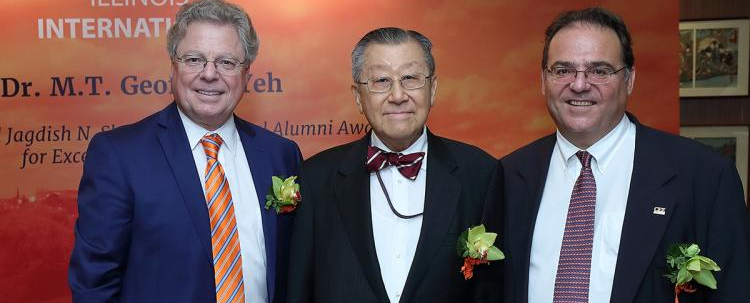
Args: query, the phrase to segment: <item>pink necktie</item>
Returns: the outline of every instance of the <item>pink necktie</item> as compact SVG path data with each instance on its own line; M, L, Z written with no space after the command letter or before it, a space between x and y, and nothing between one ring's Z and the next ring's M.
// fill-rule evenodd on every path
M596 183L590 166L592 157L587 151L580 151L576 153L583 166L573 189L569 206L556 276L553 303L583 303L588 302L592 249L593 243L595 210L596 202Z

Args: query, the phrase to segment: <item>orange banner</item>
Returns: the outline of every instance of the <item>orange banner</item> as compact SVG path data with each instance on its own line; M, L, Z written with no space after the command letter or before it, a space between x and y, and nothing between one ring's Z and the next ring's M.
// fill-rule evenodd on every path
M359 138L370 128L357 110L351 92L351 50L362 35L377 27L394 26L417 30L433 40L438 79L437 98L427 125L436 133L480 146L499 157L555 129L541 94L540 65L545 27L561 11L599 4L622 15L633 35L637 76L629 108L643 123L675 133L679 128L678 67L678 1L572 1L546 3L515 1L343 1L325 0L249 1L238 1L250 14L261 41L258 59L251 67L252 77L238 115L298 142L306 158L326 148ZM7 0L0 4L2 39L0 77L0 240L4 248L0 252L0 302L70 302L66 278L68 258L72 244L76 191L88 141L97 132L137 121L172 102L165 36L179 6L187 0Z

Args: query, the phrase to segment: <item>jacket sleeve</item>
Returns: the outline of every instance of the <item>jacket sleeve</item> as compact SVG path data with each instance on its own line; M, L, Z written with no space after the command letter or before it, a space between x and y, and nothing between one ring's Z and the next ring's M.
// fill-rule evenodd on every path
M104 133L99 133L92 139L86 155L83 174L79 187L78 198L78 218L75 225L75 239L69 267L69 285L72 292L73 302L118 302L124 268L128 253L133 211L133 197L126 180L122 162L116 156L116 152Z
M739 176L733 163L725 160L719 179L711 214L704 214L709 218L708 225L709 235L707 240L709 245L704 249L705 255L713 259L721 267L721 271L713 273L717 281L717 290L709 292L708 302L742 302L750 300L750 242L750 221L744 198L744 194Z
M303 170L301 178L301 195L302 199L296 211L292 232L291 247L294 257L290 258L287 289L287 303L302 303L313 302L313 295L314 247L315 243L314 238L314 208L311 190L309 187L310 182L307 180Z
M482 221L487 231L497 233L497 237L494 244L497 247L507 255L507 250L504 245L504 236L502 228L503 224L503 190L504 186L501 162L499 160L489 183L482 216ZM496 260L487 265L477 266L475 269L475 297L474 301L478 303L492 303L503 302L504 288L504 269L506 260Z

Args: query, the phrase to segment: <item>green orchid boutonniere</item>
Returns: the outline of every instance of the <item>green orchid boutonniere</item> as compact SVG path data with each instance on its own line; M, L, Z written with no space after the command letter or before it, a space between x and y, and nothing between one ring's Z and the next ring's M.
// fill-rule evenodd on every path
M273 208L277 214L289 213L293 211L301 200L301 196L299 191L300 185L294 182L298 176L292 176L283 180L276 176L272 176L272 185L266 197L266 201L265 208L268 209Z
M700 251L698 244L674 244L669 248L666 258L669 269L669 273L665 275L675 286L674 290L675 296L675 303L679 302L678 296L681 292L692 293L698 289L692 282L705 286L711 289L717 289L717 283L711 271L719 271L721 270L717 263L707 257L699 255Z
M461 268L460 272L464 274L465 281L473 277L473 269L475 265L484 264L489 264L489 261L501 260L505 258L503 252L493 245L497 235L496 233L487 233L483 224L469 228L460 235L457 244L457 252L460 257L464 258L464 264Z

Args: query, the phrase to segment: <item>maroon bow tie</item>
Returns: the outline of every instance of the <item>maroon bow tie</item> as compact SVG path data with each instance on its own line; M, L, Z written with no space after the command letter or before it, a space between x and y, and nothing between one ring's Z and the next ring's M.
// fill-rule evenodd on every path
M415 180L420 169L424 158L425 152L420 152L408 154L386 152L374 146L369 146L366 164L369 172L378 171L391 165L397 168L403 176L411 180Z

